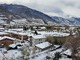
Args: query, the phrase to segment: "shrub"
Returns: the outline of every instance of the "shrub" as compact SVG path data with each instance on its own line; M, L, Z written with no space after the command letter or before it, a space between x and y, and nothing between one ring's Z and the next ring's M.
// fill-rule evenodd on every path
M60 52L56 52L55 54L55 58L54 56L53 60L60 60L58 59L62 57L61 56Z

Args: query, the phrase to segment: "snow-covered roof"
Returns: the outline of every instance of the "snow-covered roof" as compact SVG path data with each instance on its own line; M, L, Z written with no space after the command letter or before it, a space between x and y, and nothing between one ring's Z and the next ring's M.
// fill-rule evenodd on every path
M0 17L0 24L5 24L7 22L3 20L2 21Z
M23 45L23 43L17 43L13 44L8 45L13 48L14 48L18 45Z
M46 29L46 27L39 27L42 29Z
M70 55L71 57L71 50L69 49L61 53L62 54Z
M5 36L4 37L0 37L0 40L7 39L5 38L9 39L14 40L16 39L11 37Z
M0 28L1 29L6 29L4 28Z
M9 33L4 32L0 32L0 35L4 35Z
M36 47L43 49L48 47L52 45L51 43L47 42L42 42L44 43L37 44Z
M38 39L47 38L43 35L33 35L32 37L35 39Z
M16 46L16 44L10 44L9 47L15 48Z
M60 45L54 45L55 49L56 48L60 47Z
M19 35L30 35L31 33L27 31L26 32L22 31L8 31L6 32L11 33Z
M9 31L22 31L24 29L20 28L18 29L9 29Z
M71 34L67 33L60 32L48 31L38 31L38 33L46 36L55 36L59 37L64 36L69 36Z
M23 35L27 35L27 33L25 32L20 32L18 33L14 33L16 34Z
M4 31L6 32L15 34L19 35L23 35L32 36L33 32L32 34L31 30L23 31L22 27L21 29L11 29Z

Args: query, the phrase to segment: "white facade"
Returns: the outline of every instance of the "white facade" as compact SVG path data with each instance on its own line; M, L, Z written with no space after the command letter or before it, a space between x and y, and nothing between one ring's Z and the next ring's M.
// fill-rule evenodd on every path
M46 41L46 37L42 35L35 35L33 36L32 37L32 43L34 47L36 44L38 44L42 43Z

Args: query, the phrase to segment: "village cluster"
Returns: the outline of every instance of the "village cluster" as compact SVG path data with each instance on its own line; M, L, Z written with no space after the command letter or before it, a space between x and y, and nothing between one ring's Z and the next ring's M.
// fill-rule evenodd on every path
M69 30L70 29L65 29L65 27L61 27L59 28L59 27L55 29L51 30L48 30L52 28L48 27L47 28L44 26L36 27L38 26L34 26L30 28L22 27L24 28L17 28L13 29L13 28L10 29L0 28L0 60L56 60L54 59L58 60L56 59L63 60L72 60L71 57L71 53L70 49L67 49L63 47L63 42L69 39L67 37L79 35L76 30L75 32L71 30L75 29L76 28L72 28ZM60 28L61 28L63 29L61 30ZM54 39L52 38L53 36L54 38ZM59 39L59 43L58 41Z

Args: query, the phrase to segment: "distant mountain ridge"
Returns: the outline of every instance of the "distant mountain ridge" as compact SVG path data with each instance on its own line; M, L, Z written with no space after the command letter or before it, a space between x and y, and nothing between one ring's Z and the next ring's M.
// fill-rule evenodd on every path
M74 17L66 18L54 16L53 17L52 16L53 20L57 21L55 22L61 25L69 25L80 26L80 18Z
M24 24L24 25L28 23L31 24L44 24L57 25L75 25L75 26L79 25L80 27L80 18L75 17L67 18L60 17L56 16L51 17L43 13L33 9L27 7L22 5L10 4L0 4L0 24L4 24L9 21L12 25L12 23L16 24L13 22L17 22L15 23L19 25L20 24ZM8 19L10 15L12 20L8 20L7 17ZM3 16L4 16L4 17L3 18Z

